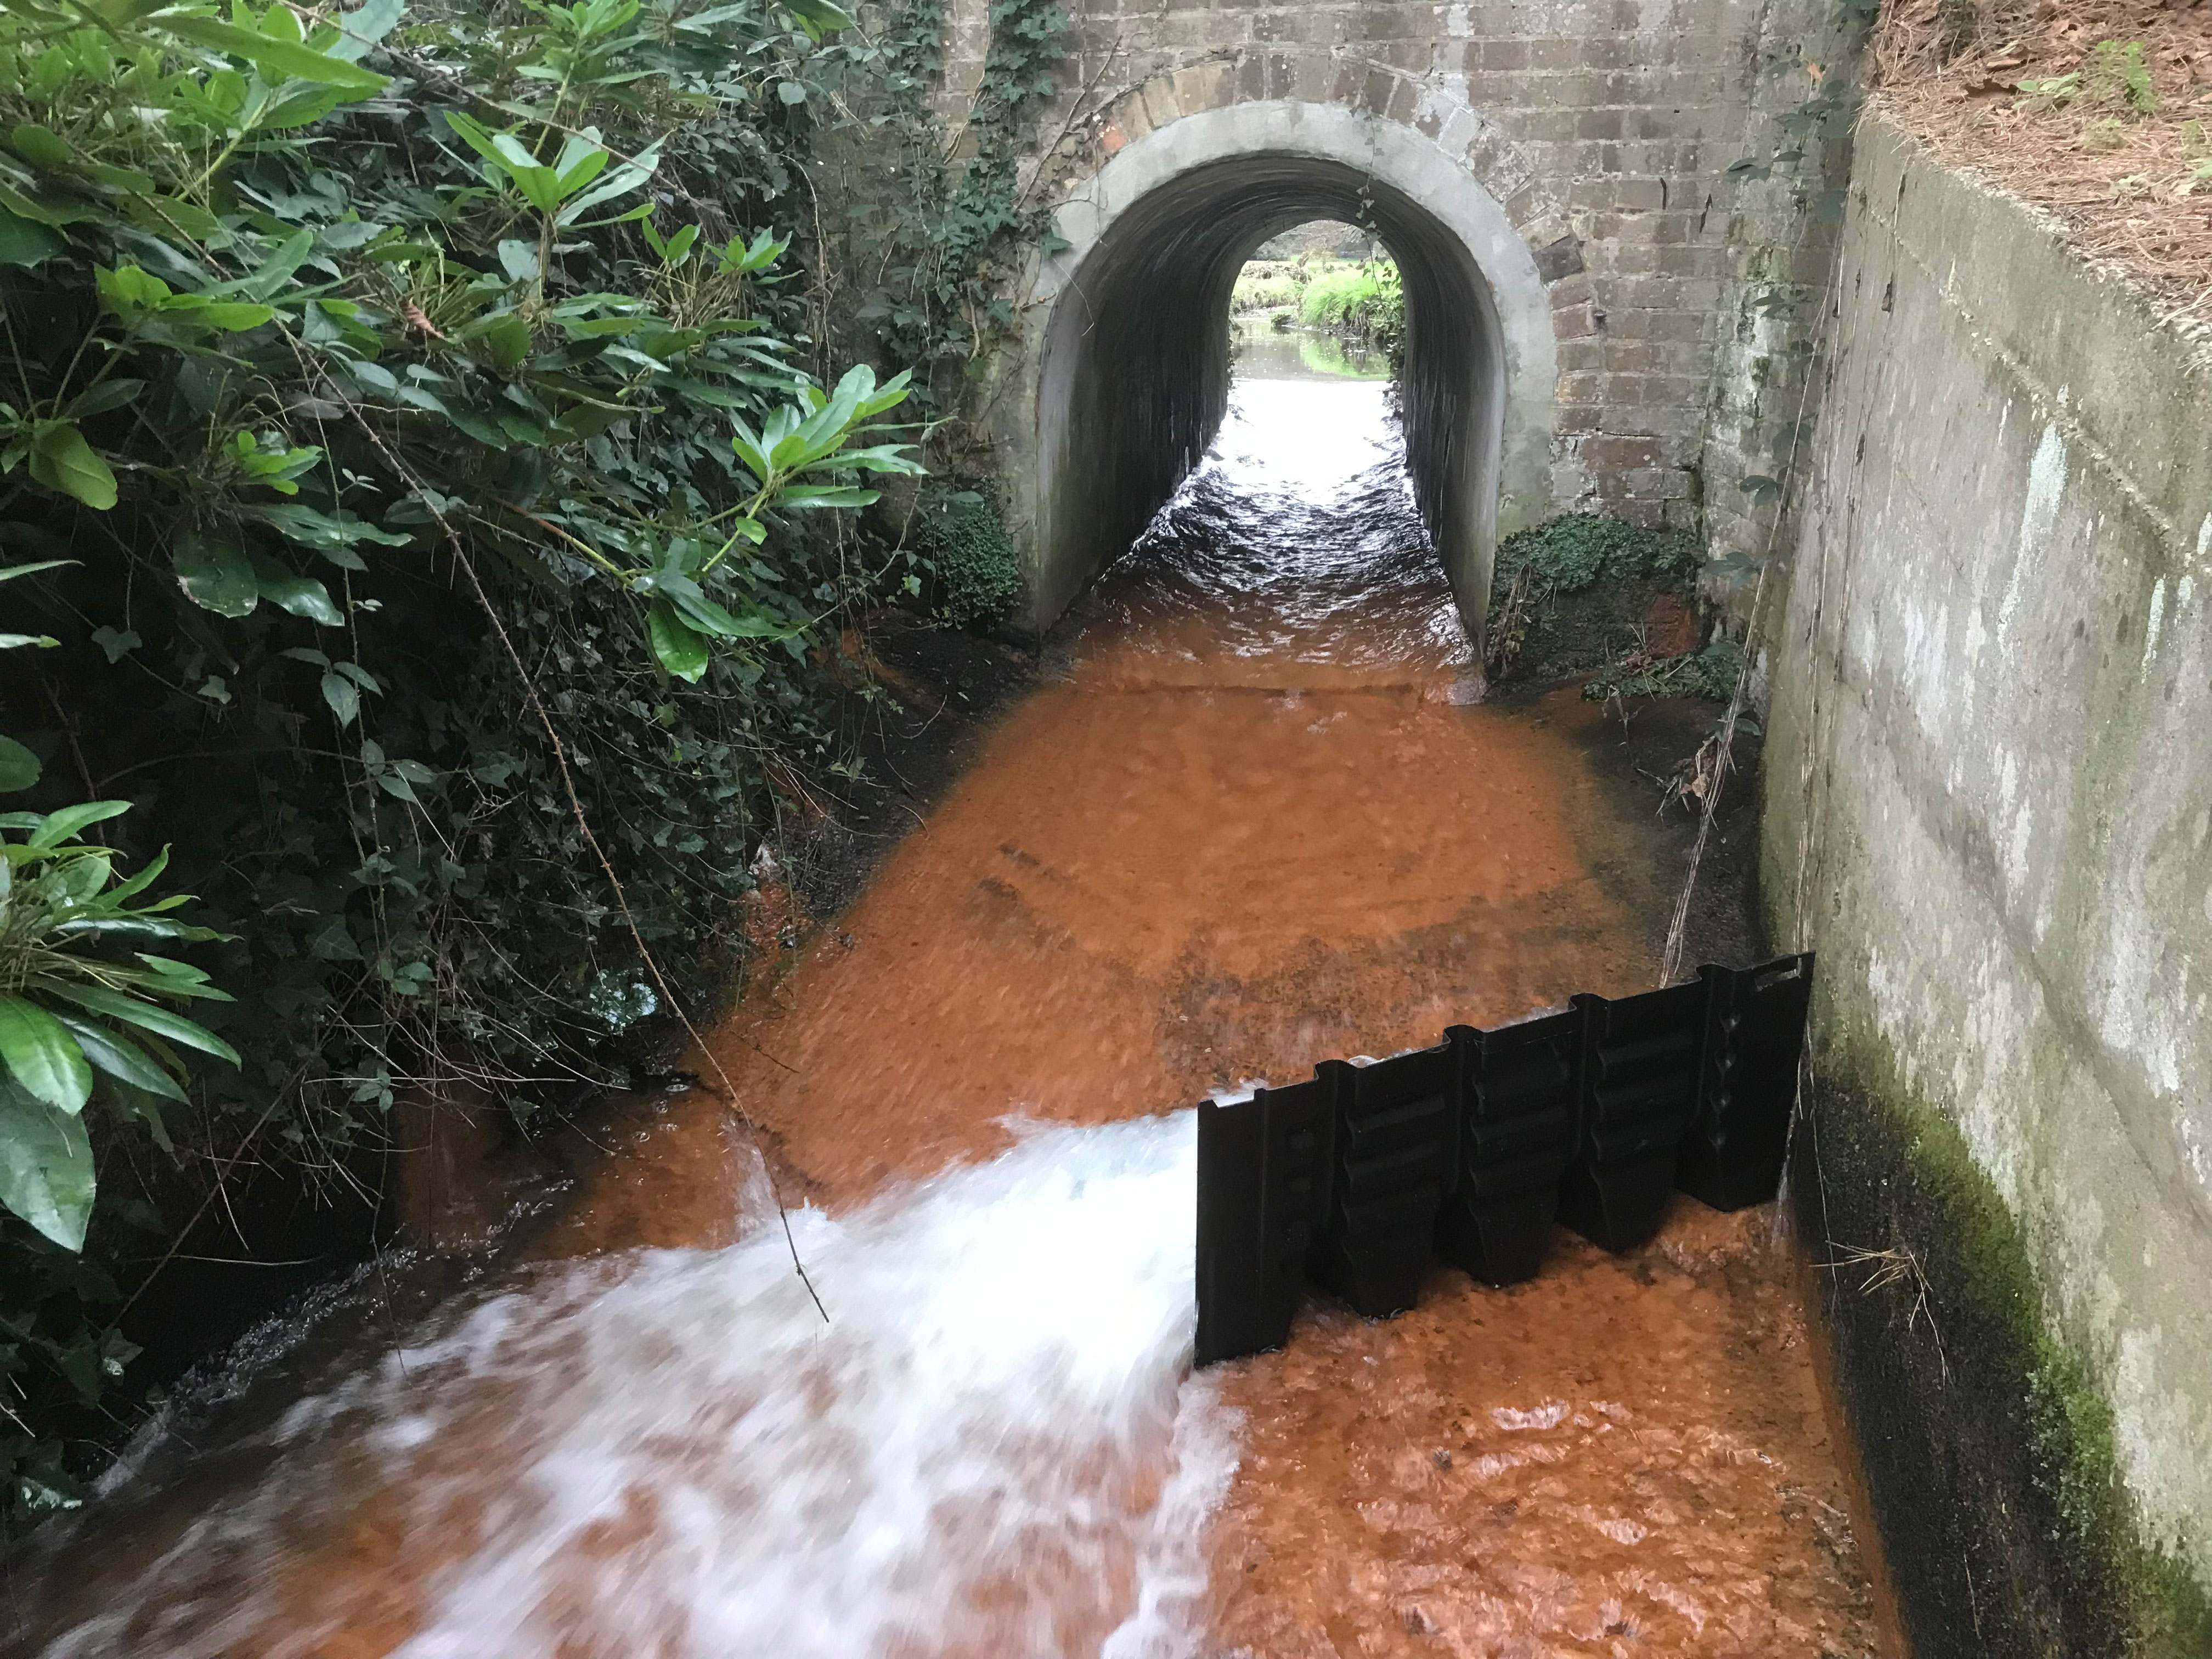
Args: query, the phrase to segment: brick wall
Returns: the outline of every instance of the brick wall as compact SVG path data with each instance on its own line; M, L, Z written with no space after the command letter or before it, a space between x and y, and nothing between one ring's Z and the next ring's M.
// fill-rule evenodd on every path
M1041 124L1041 137L1060 140L1038 159L1047 201L1073 189L1121 146L1187 114L1240 100L1285 97L1352 106L1417 128L1455 155L1501 199L1533 247L1549 251L1560 371L1554 488L1558 509L1613 513L1643 522L1695 528L1704 510L1709 418L1717 403L1725 407L1737 450L1754 449L1771 398L1752 408L1734 384L1745 370L1740 325L1751 283L1744 251L1789 233L1787 203L1741 197L1727 170L1753 136L1754 100L1784 108L1794 92L1775 68L1801 34L1791 18L1820 11L1808 0L1470 0L1469 3L1199 4L1173 0L1071 0L1072 34L1062 99ZM948 13L947 108L958 109L980 74L988 37L985 0L957 0ZM1796 326L1762 313L1769 344Z

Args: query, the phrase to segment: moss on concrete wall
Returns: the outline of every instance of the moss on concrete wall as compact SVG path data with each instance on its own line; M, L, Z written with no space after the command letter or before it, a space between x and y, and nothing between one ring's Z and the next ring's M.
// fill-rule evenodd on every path
M2203 1659L2212 1653L2212 1599L2179 1559L2147 1537L2118 1467L2114 1418L2090 1366L2053 1323L2024 1231L1946 1114L1909 1086L1872 1027L1838 1009L1833 988L1824 985L1817 1023L1823 1034L1790 1174L1800 1224L1821 1275L1844 1404L1858 1443L1908 1634L1923 1659L1984 1654L2014 1659Z

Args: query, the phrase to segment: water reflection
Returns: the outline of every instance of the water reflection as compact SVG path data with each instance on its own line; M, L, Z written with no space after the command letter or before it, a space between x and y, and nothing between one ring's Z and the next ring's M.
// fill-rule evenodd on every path
M1270 380L1316 378L1385 380L1391 375L1386 353L1323 331L1301 327L1277 329L1269 317L1237 319L1231 342L1233 368L1239 376Z

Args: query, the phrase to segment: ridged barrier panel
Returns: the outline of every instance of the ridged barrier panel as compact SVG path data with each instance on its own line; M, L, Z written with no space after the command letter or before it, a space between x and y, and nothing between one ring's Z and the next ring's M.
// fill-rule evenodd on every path
M1740 970L1707 964L1693 981L1622 999L1577 994L1566 1010L1490 1030L1453 1025L1440 1045L1379 1060L1323 1060L1306 1081L1200 1105L1198 1148L1196 1363L1202 1364L1281 1346L1310 1280L1334 1291L1363 1316L1385 1317L1413 1306L1433 1252L1493 1285L1522 1282L1538 1273L1555 1218L1611 1251L1630 1249L1654 1235L1669 1194L1678 1187L1715 1209L1733 1210L1774 1198L1778 1188L1809 1001L1814 957L1805 952Z

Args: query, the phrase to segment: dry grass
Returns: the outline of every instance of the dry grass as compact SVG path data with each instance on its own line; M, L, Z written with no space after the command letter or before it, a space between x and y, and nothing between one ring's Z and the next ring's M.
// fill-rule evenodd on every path
M2179 310L2212 319L2212 0L1889 0L1875 47L1877 105L1948 162L2060 217L2082 252L2115 264Z
M1924 1316L1936 1347L1942 1375L1948 1378L1948 1359L1929 1301L1929 1289L1917 1255L1908 1246L1897 1246L1880 1250L1831 1243L1832 1260L1820 1265L1830 1271L1863 1270L1859 1288L1862 1294L1871 1295L1898 1287L1914 1296L1908 1311L1906 1328L1908 1334Z

